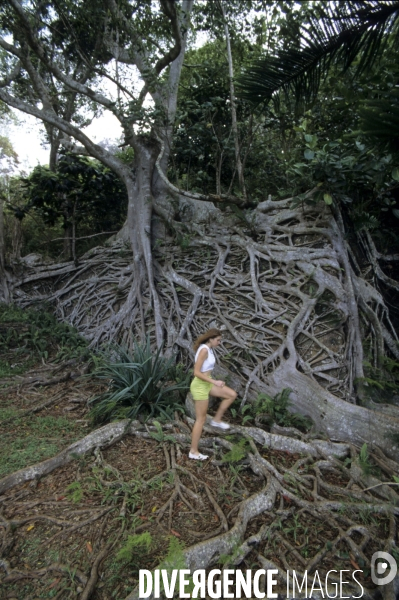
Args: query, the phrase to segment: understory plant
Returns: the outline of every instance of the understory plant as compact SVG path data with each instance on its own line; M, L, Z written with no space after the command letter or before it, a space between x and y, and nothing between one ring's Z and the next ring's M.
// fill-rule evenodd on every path
M139 557L148 553L151 548L153 542L151 534L148 532L144 532L141 534L129 535L126 542L119 551L116 556L116 560L120 562L129 563L139 560Z
M40 309L24 309L15 305L0 304L0 377L9 376L20 374L32 367L39 359L46 360L50 357L57 362L73 359L82 360L90 355L87 349L87 342L74 328L67 324L58 322L51 310L50 306L43 305Z
M264 393L259 394L254 405L255 414L259 417L266 416L268 421L284 427L295 427L301 430L308 431L312 425L311 419L299 414L290 412L288 409L291 403L290 398L291 389L285 388L273 398Z
M151 348L149 337L144 344L135 343L132 352L120 346L114 346L106 353L94 374L95 378L108 382L108 389L91 400L92 408L91 415L95 423L107 422L113 420L127 418L141 418L146 419L156 416L170 418L175 410L183 411L180 392L188 389L187 381L183 378L176 379L175 357L168 358L162 357L160 349L154 353Z
M368 360L363 362L364 367L365 377L357 379L357 382L362 382L367 396L374 402L379 403L395 404L399 391L399 361L387 356L380 358L380 364L378 368Z

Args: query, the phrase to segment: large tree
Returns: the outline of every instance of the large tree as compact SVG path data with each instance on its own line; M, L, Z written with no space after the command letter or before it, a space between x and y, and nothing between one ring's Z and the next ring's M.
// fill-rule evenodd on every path
M266 479L262 491L247 490L236 517L217 511L222 523L215 536L185 549L185 563L191 568L207 568L230 553L235 564L258 548L261 568L275 566L259 543L281 528L281 519L302 512L308 526L309 518L324 521L337 529L337 537L302 560L295 540L282 556L294 552L303 569L313 570L331 550L327 561L333 565L338 544L348 541L348 550L367 563L374 532L354 526L352 516L356 510L364 519L364 509L392 514L384 500L397 501L395 490L382 491L380 480L368 481L365 495L360 494L359 466L352 450L350 470L336 459L347 455L350 445L364 446L382 448L390 458L399 459L397 440L399 421L397 406L371 406L375 411L357 404L366 397L363 363L367 351L375 368L388 349L399 360L398 339L382 295L349 245L338 203L314 202L314 190L279 200L269 198L263 156L283 155L279 143L290 119L276 112L254 121L258 129L274 128L273 145L251 160L252 170L259 163L258 203L249 210L220 210L208 201L197 176L197 195L179 189L188 179L189 161L178 160L180 156L192 157L196 167L214 165L224 150L234 163L212 179L228 192L237 155L243 150L241 126L248 113L236 102L236 125L232 122L224 99L232 99L231 61L237 56L237 27L246 23L242 16L235 29L231 12L235 6L247 10L256 4L248 0L224 3L225 15L217 2L196 4L206 17L205 25L217 28L221 56L227 36L225 85L214 95L216 72L201 75L200 52L189 57L187 68L206 84L213 96L209 106L197 87L193 104L188 93L179 107L179 144L172 145L173 124L177 122L177 86L183 60L191 2L109 1L49 3L8 1L3 11L3 27L8 34L1 43L8 54L0 98L51 123L71 150L88 152L122 176L130 196L127 222L130 245L120 238L81 257L77 261L26 268L11 290L21 306L42 299L53 301L60 317L77 326L94 344L116 337L137 337L147 330L163 349L182 348L180 357L192 366L190 354L193 338L214 324L225 329L223 363L218 372L240 391L242 405L259 392L275 393L290 387L295 408L313 419L317 432L351 444L338 445L319 439L292 439L254 427L237 430L261 445L298 454L291 469L270 463L252 442L249 462L255 473ZM134 152L133 165L97 146L83 134L75 120L62 117L56 101L75 93L84 111L99 106L114 113L122 125L129 157ZM16 484L41 476L71 460L72 456L110 443L141 426L118 422L96 431L53 459L11 475L0 482L1 494ZM168 510L173 517L174 501L192 492L182 484L173 444L170 454L164 454L176 488L158 513L159 523ZM310 145L315 139L302 122L282 147L287 154L297 132ZM322 481L322 470L339 478L345 473L343 502L335 485ZM375 455L388 480L397 472L396 465L377 451ZM287 24L294 24L289 6L296 10L297 2L257 3L287 11ZM178 161L173 174L175 187L166 178L168 159L173 154ZM235 448L227 440L208 436L202 443ZM184 435L174 433L174 440L187 444L186 425L176 422L172 427L184 427ZM155 228L154 211L168 222L169 229ZM392 548L395 533L392 519L385 548ZM135 93L132 74L140 73L142 88ZM151 114L142 108L145 96L152 96ZM196 497L201 487L215 508L207 486L194 484ZM88 587L92 588L99 562L95 559ZM116 86L115 96L106 94L105 80ZM366 492L383 493L384 507ZM85 65L90 72L81 73L70 65ZM278 506L276 520L270 525L272 506ZM202 202L182 201L186 193ZM315 457L314 476L310 471L310 457ZM298 48L298 35L294 26L292 39ZM239 194L229 202L243 203ZM223 200L222 188L213 200ZM268 137L258 136L258 146ZM247 195L252 193L245 177ZM167 531L173 526L169 516ZM265 513L266 521L256 520Z
M0 99L53 125L64 135L63 143L72 151L89 153L114 170L125 182L129 200L126 230L134 258L122 243L82 257L78 265L71 263L41 267L15 283L15 294L23 304L42 298L56 303L58 314L80 328L93 344L119 337L127 341L149 332L166 351L181 347L185 358L195 336L213 324L226 328L226 365L241 376L235 384L242 385L243 401L260 391L275 392L290 386L298 409L312 416L317 428L338 439L375 443L397 456L398 452L385 435L398 429L397 410L388 406L372 417L377 427L370 429L371 411L354 405L366 396L363 362L365 338L376 365L387 346L398 359L397 338L382 296L364 277L347 243L340 212L325 205L306 204L311 193L303 196L303 204L292 205L292 199L277 201L265 198L268 190L262 190L255 211L220 211L206 199L243 204L243 196L193 194L171 184L166 175L176 114L178 86L184 59L192 1L178 3L164 0L155 5L146 0L134 4L124 1L46 3L8 1L2 10L2 26L7 35L0 42L7 56ZM124 130L124 143L134 151L133 165L92 142L73 120L59 116L58 99L73 93L87 111L91 104L114 113ZM226 24L232 52L226 52L226 70L236 51L233 9L248 11L255 2L236 0L223 15L217 2L205 4L220 38L226 40ZM154 233L154 211L177 233L177 240L167 231ZM238 161L240 125L233 128L232 159ZM200 205L181 203L185 194L201 201ZM150 111L142 108L146 96L153 98ZM231 97L231 77L226 77L226 95ZM71 68L83 62L90 74ZM108 94L106 82L116 91ZM396 417L388 421L384 412Z
M132 3L123 1L48 3L36 2L22 3L17 0L11 0L3 5L1 12L2 37L0 43L5 53L0 98L10 106L41 119L49 131L71 149L95 157L116 172L125 183L129 198L127 221L129 234L134 256L134 292L130 295L131 301L117 317L118 327L123 323L127 328L131 323L135 312L142 312L141 300L148 287L155 318L157 343L162 346L164 326L154 280L150 238L152 209L165 212L165 185L154 170L155 160L159 150L158 138L165 146L160 168L165 170L168 160L176 108L178 85L185 51L192 0L179 3L163 0L156 6L147 1ZM91 105L112 112L120 122L126 144L134 148L134 166L129 165L92 141L81 129L81 120L72 109L64 111L71 98L87 108ZM148 94L152 97L154 117L149 125L154 128L151 134L142 127L145 116L142 106ZM118 65L117 73L111 76L111 64ZM115 333L110 323L111 335Z

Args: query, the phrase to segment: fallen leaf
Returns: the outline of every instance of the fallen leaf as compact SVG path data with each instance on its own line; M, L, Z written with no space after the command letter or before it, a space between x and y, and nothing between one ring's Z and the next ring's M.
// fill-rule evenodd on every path
M357 563L353 554L351 552L350 557L350 562L353 567L357 570L361 570L359 565Z
M93 550L92 545L90 541L89 540L86 544L86 547L89 553L92 553Z
M156 513L157 507L157 506L154 506L152 509L153 514L155 511Z
M66 496L62 495L58 497L57 496L56 501L60 501L64 499L65 499Z
M32 524L28 526L26 530L27 532L28 530L28 532L32 530L35 526L36 525Z
M148 517L140 515L139 514L139 518L142 520L148 520Z
M181 537L181 535L176 531L172 529L170 531L173 535L177 537Z
M48 589L52 589L53 588L59 583L61 579L59 578L57 579L55 579L48 588Z

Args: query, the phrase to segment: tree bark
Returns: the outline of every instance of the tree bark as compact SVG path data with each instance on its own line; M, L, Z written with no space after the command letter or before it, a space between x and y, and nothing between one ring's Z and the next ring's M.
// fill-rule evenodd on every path
M219 3L223 17L226 43L229 74L230 100L233 136L234 140L236 165L239 183L240 188L244 199L246 199L246 191L242 161L241 161L239 137L237 121L237 116L234 83L234 72L229 29L224 6L223 0L219 1Z
M0 300L2 295L2 300L7 303L10 301L10 296L9 292L5 266L5 249L4 226L4 199L0 190Z

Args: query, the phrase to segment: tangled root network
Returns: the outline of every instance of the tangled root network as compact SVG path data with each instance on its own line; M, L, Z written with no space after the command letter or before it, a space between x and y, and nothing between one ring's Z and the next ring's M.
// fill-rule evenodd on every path
M371 555L378 550L392 551L396 544L397 492L393 484L399 453L389 434L399 431L399 415L396 406L365 404L363 362L366 347L369 361L377 367L387 352L399 360L398 341L377 283L391 285L379 266L377 252L370 237L361 237L356 255L348 245L340 215L318 205L292 206L291 200L265 201L248 214L211 210L205 219L173 224L179 240L158 232L152 256L156 293L139 278L127 244L121 239L89 252L76 264L42 265L15 282L13 295L22 306L44 298L55 305L59 318L71 323L96 346L116 339L127 345L148 334L154 339L155 322L162 324L166 353L178 352L180 361L191 367L193 340L206 329L216 326L224 330L218 370L241 394L242 405L253 400L259 392L273 394L290 387L293 409L311 418L315 428L306 436L297 431L266 432L262 427L234 427L231 433L238 439L218 438L210 428L201 447L214 454L206 470L189 464L182 458L189 443L190 417L162 427L173 430L173 441L163 443L164 463L156 475L167 480L169 493L155 511L156 522L166 532L177 529L177 504L182 504L194 514L206 510L217 525L187 534L183 559L190 570L212 566L277 569L284 588L287 569L301 574L344 569L363 569L364 598L373 596L369 574ZM104 427L78 443L73 452L81 453L108 445L128 435L150 440L152 428L122 422ZM40 473L27 470L0 481L2 493L32 477L43 476L71 459L67 450ZM245 439L245 457L227 469L222 452L229 452L239 439ZM378 470L365 475L359 449L365 442ZM234 506L226 504L217 491L224 480L235 493ZM5 518L7 535L13 536L19 527ZM349 588L347 595L360 593L358 587ZM9 578L14 570L3 561ZM368 271L364 270L361 255L366 257ZM384 594L394 593L387 585Z

